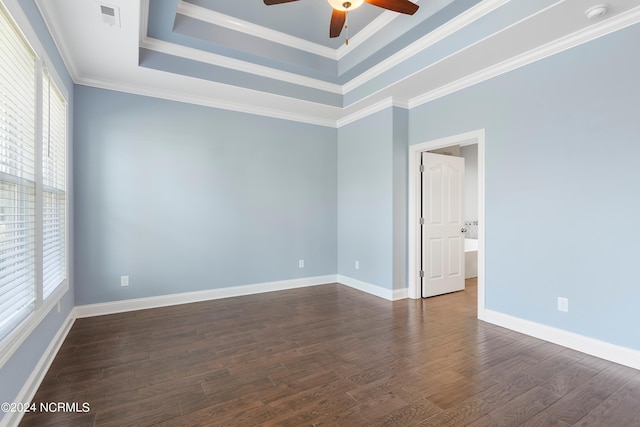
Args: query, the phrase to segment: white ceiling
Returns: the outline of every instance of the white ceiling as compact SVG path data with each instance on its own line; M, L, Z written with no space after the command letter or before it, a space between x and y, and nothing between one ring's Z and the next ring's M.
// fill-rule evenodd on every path
M383 10L367 4L349 14L350 44L346 46L343 39L328 39L328 28L331 9L325 0L305 0L266 7L261 0L106 0L102 3L119 8L120 26L110 26L102 22L100 2L83 0L35 0L75 82L81 84L330 126L339 126L388 105L412 107L633 24L640 22L639 0L606 0L610 11L604 16L589 20L583 12L601 0L419 0L420 9L413 17Z

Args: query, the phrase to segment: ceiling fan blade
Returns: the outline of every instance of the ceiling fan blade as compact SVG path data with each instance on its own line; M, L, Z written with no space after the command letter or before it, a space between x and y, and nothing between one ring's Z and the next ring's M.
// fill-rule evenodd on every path
M365 0L367 3L389 10L405 14L413 15L418 9L420 7L408 0Z
M297 1L299 0L264 0L264 4L267 5L273 5L285 3L290 2Z
M330 25L330 38L334 38L339 36L344 26L346 19L347 11L340 11L333 8Z

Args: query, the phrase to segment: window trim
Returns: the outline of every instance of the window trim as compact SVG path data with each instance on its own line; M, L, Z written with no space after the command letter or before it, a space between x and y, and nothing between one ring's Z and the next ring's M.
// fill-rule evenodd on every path
M5 9L13 19L22 35L34 52L36 59L36 122L35 143L37 147L42 145L42 78L45 68L66 103L65 132L66 153L65 158L65 219L64 230L65 236L66 276L62 283L45 299L42 298L42 284L38 283L36 291L37 295L35 310L8 335L0 341L0 370L16 352L48 315L52 312L54 307L59 306L61 300L70 288L70 277L72 261L70 254L71 237L70 232L71 206L72 194L70 194L71 149L72 145L69 137L71 111L69 101L69 93L61 78L32 26L17 0L0 0ZM36 239L36 254L35 266L37 271L42 271L42 247L43 243L41 233L42 225L36 220L36 229L40 229L40 235ZM42 178L42 158L36 163L36 183L41 182ZM35 208L42 210L42 202ZM37 154L43 152L36 148ZM35 185L42 187L41 183Z

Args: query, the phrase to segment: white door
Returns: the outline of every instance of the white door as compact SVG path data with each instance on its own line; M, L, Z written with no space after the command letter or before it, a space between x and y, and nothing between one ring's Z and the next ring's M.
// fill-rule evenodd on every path
M464 158L424 152L422 156L422 199L421 203L422 261L421 270L422 276L422 297L428 297L463 290L465 286L464 257L464 236L463 211L464 189Z

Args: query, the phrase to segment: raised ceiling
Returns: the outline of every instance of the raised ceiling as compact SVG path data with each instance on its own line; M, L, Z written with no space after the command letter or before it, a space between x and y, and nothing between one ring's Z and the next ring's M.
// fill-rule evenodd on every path
M330 126L338 126L390 104L411 107L640 21L640 7L637 0L608 0L609 12L604 16L588 20L583 11L601 1L591 0L418 0L420 8L414 16L395 13L366 4L349 14L349 45L344 44L345 30L337 40L328 37L331 9L326 0L307 0L267 6L260 0L35 0L76 83ZM110 26L102 22L100 4L117 8L120 19L119 25Z

